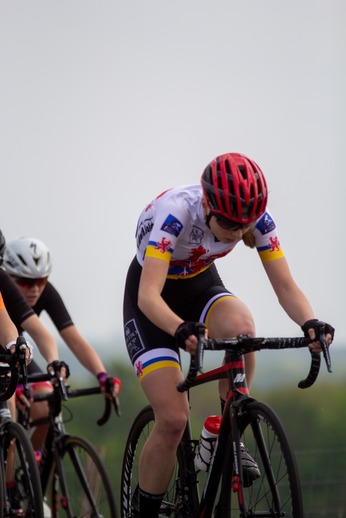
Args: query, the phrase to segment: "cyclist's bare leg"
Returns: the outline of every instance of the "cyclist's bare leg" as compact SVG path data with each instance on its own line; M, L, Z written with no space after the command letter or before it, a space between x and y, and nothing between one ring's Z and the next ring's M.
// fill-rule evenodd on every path
M48 427L48 423L46 424L40 425L34 428L34 430L31 436L31 442L34 450L42 450L43 444L47 433ZM45 401L41 402L31 403L30 416L32 421L43 418L47 417L49 414L48 402ZM53 388L50 389L47 385L43 385L43 386L35 388L32 393L37 394L52 392Z
M185 428L189 413L189 406L186 393L180 394L176 388L177 384L183 380L183 375L179 369L171 367L165 367L147 374L141 382L142 388L154 410L155 422L153 430L145 444L141 455L139 467L139 485L142 490L151 494L161 494L165 492L169 484L175 464L176 450Z
M210 337L215 338L226 338L235 337L241 334L248 334L254 337L256 332L253 318L247 306L239 299L230 297L221 301L213 308L208 321L208 328ZM245 362L245 370L248 387L250 388L255 373L256 359L255 353L249 353L244 356ZM219 381L219 388L220 396L224 401L227 397L228 385L228 380L224 379Z

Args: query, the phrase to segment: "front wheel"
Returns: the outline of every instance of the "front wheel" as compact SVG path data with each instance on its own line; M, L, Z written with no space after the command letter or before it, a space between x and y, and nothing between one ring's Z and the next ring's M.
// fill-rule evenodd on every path
M76 518L80 517L87 518L109 517L114 518L118 517L112 485L103 462L96 450L88 441L80 437L68 437L64 439L62 447L59 453L62 471L60 472L55 460L52 467L52 475L50 488L51 518Z
M28 518L43 518L42 494L40 478L34 451L30 441L24 429L20 424L10 421L5 423L1 430L3 434L1 441L2 451L5 468L6 488L6 492L4 496L3 515L5 518L15 516L25 516Z
M261 402L251 402L243 408L243 414L239 421L241 440L253 459L258 465L261 476L248 487L243 488L244 503L245 508L249 515L275 518L284 516L288 518L303 518L303 506L299 474L292 445L280 419L271 408ZM229 509L232 518L237 518L241 516L241 501L234 478L232 446L231 440L228 447L228 454L229 462L224 463L226 472L223 477L223 507Z

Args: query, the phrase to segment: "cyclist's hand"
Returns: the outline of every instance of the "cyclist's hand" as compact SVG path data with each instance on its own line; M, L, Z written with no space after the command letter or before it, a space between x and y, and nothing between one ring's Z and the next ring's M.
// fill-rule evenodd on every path
M196 324L198 324L194 322L186 321L179 325L176 331L174 336L176 340L178 346L186 351L191 354L195 354L197 352L198 340L198 333L196 329ZM207 329L205 329L205 339L207 339L208 335ZM200 322L198 325L201 326Z
M334 332L335 332L334 328L330 325L324 322L320 321L316 319L313 319L306 322L302 327L305 337L309 338L314 341L309 344L309 348L316 353L320 353L322 350L320 341L318 339L320 330L324 327L325 331L326 340L329 346L332 342L334 337Z
M47 365L47 372L53 376L55 373L55 369L60 370L60 376L63 380L65 382L68 377L69 377L70 373L68 365L63 361L58 360L54 360ZM55 385L57 382L57 380L55 376L53 379L52 377L52 381Z
M121 387L121 380L113 376L114 386L112 394L110 394L106 391L106 382L107 378L111 378L113 377L104 372L97 374L97 378L99 382L103 396L110 399L113 397L115 397L119 394Z
M25 362L27 366L30 363L33 358L33 347L26 339ZM16 342L14 341L6 345L6 349L10 349L11 354L14 354L16 351ZM17 362L15 366L15 367L19 368L20 366L19 362Z
M24 396L23 391L24 388L23 385L18 384L16 390L15 394L16 394L15 400L16 402L16 408L24 414L26 409L30 407L30 401Z

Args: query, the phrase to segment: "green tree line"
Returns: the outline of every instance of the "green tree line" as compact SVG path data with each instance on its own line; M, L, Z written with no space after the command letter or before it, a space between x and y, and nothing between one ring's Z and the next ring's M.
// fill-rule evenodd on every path
M346 421L345 417L346 401L346 381L342 383L317 383L308 390L299 390L296 385L272 388L269 390L253 391L252 396L269 405L278 413L289 435L295 451L302 483L306 516L346 517L346 498L343 489L346 482ZM122 460L127 437L135 416L147 403L131 365L119 363L109 367L109 372L113 372L122 380L122 389L119 396L122 414L120 418L113 412L108 423L100 428L95 422L103 414L104 404L102 396L90 396L71 399L66 403L63 414L67 431L72 434L84 436L95 445L104 447L106 465L110 474L118 504ZM216 381L193 389L190 393L191 411L191 422L194 438L198 439L205 418L213 414L220 414L220 406ZM94 378L86 376L78 386L95 386ZM334 508L334 514L328 514L326 510ZM72 389L77 387L71 383Z

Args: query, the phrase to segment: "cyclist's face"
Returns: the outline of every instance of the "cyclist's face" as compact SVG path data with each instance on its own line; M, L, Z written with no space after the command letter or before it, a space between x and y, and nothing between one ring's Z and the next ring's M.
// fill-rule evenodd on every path
M45 284L39 287L38 283L37 283L31 286L25 287L22 286L16 282L16 278L12 276L11 276L16 285L23 297L25 299L29 306L34 307L41 295L45 287Z
M241 239L244 234L250 229L251 223L249 225L228 229L222 227L224 226L222 221L218 222L217 218L214 216L210 218L209 224L210 228L217 239L221 242L227 244L233 243L237 240ZM205 199L203 197L202 204L203 210L206 217L210 212L210 211Z
M221 227L217 219L214 215L210 220L209 224L210 228L217 239L223 243L228 244L235 242L237 240L241 239L244 234L250 229L251 223L246 226L242 226L236 229L226 229Z

